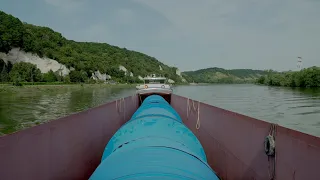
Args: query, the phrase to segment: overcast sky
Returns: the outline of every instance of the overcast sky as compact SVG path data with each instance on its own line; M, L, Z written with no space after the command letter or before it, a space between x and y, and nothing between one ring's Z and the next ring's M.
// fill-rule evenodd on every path
M0 0L0 9L17 17L22 21L37 25L47 26L63 34L66 38L78 41L85 41L106 42L110 44L142 52L154 57L169 65L178 67L182 70L192 70L210 67L218 67L230 69L241 68L285 70L295 69L297 65L297 56L303 57L303 67L320 66L320 0Z

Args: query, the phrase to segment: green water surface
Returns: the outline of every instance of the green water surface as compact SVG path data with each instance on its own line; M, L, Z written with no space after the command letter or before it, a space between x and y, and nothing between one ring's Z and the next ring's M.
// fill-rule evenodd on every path
M308 89L273 87L250 85L207 85L203 86L178 86L174 87L174 93L198 100L216 106L243 114L266 121L277 123L281 125L313 135L320 136L320 89ZM133 95L135 91L134 87L122 86L90 85L59 85L52 85L50 86L28 86L20 87L4 86L0 87L0 134L6 134L39 124L45 122L77 112L123 97Z

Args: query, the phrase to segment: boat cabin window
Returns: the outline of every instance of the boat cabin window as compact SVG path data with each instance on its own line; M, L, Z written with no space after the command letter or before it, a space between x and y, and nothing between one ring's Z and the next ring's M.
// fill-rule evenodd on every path
M145 80L145 84L164 84L165 82L165 80Z

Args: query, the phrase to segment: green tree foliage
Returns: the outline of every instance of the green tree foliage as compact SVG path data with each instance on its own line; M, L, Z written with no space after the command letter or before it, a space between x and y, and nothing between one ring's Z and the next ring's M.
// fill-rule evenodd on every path
M185 79L189 82L204 83L228 83L226 84L235 83L246 83L253 82L262 75L266 74L268 72L260 70L242 69L227 70L225 69L219 68L213 67L215 68L200 69L202 70L182 72L182 74Z
M86 72L82 70L80 71L74 70L72 71L71 71L69 75L71 83L72 82L86 82L88 80L88 76Z
M263 84L271 86L276 86L297 87L320 87L320 68L318 67L309 67L311 68L307 68L300 71L292 72L294 71L284 72L279 72L269 71L267 75L263 76L260 77L257 81L258 84Z
M172 79L177 82L181 82L181 78L175 74L176 68L165 65L153 57L137 52L114 46L104 43L82 42L77 42L65 39L61 34L56 32L49 28L37 26L20 22L17 18L0 11L0 32L1 36L0 47L0 51L7 52L13 47L21 47L24 51L34 53L42 57L47 57L56 60L70 68L75 68L76 71L70 76L70 80L74 82L84 81L86 79L94 72L98 70L102 73L106 73L118 79L125 80L124 72L119 71L119 65L126 67L128 71L133 73L135 77L141 76L143 77L150 74L166 74L168 78ZM86 74L87 78L79 78L79 72L81 71L82 76ZM164 70L160 70L159 66Z
M0 52L7 52L11 50L11 48L16 47L22 47L23 45L23 38L25 30L23 25L19 19L0 11Z
M68 75L64 77L63 80L64 83L70 83L71 82L70 77L69 75Z
M40 70L34 65L30 63L23 62L19 62L14 64L12 69L9 74L11 81L16 82L38 82L42 80L42 75Z
M48 82L54 82L58 81L57 75L51 70L48 72L43 74L43 81Z
M119 69L119 68L114 66L114 67L107 68L105 71L105 73L109 74L111 77L120 78L124 78L125 76L125 72L120 70Z
M0 82L9 82L9 76L8 72L9 74L9 70L10 66L9 68L8 65L3 61L5 60L0 59Z

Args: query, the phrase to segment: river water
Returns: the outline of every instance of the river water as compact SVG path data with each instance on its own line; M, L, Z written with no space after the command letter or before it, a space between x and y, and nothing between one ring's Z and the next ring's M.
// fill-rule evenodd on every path
M174 93L207 103L212 105L270 122L277 123L283 126L320 137L320 89L297 89L288 88L251 85L208 85L204 86L178 86L174 87ZM0 134L5 134L9 133L44 122L97 106L112 100L131 95L135 93L135 89L126 87L116 86L112 87L95 85L92 86L88 85L83 86L58 86L10 88L0 89Z

